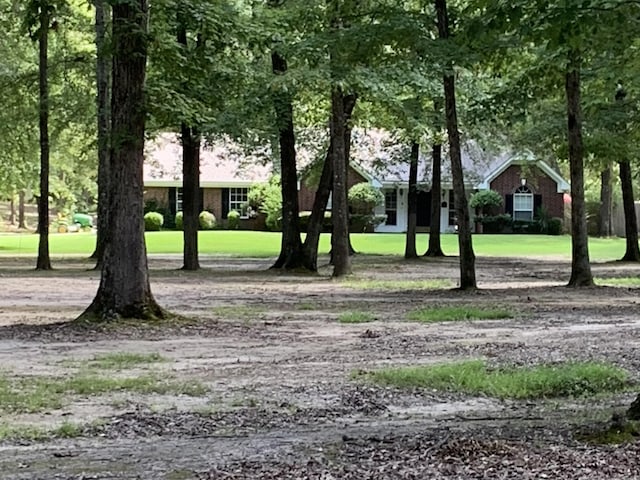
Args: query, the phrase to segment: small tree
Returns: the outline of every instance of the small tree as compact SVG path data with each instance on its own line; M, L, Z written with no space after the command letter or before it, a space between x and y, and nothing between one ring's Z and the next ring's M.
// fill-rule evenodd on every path
M374 209L384 201L384 197L380 190L367 183L358 183L350 188L348 194L348 200L352 213L356 214L369 215L373 214Z
M496 207L500 207L503 203L502 196L497 192L493 190L482 190L471 195L470 200L470 207L478 210L480 215L490 215L496 213L493 211Z

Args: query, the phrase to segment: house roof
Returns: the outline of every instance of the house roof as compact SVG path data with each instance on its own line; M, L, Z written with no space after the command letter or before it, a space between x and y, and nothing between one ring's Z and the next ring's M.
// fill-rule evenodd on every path
M255 183L266 182L272 174L272 167L265 162L266 155L262 152L246 155L239 146L230 141L221 140L211 144L203 145L200 154L200 187L245 187ZM144 185L148 187L159 186L159 187L182 186L182 147L176 135L165 133L148 142L145 147L144 180Z

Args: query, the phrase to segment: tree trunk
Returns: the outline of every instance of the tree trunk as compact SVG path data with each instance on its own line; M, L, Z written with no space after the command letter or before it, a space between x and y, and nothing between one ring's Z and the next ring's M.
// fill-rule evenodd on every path
M15 225L16 216L15 199L15 193L12 193L10 200L10 209L9 222L11 225Z
M640 261L640 250L638 246L638 229L634 198L632 173L631 170L630 162L626 161L621 161L619 165L622 195L623 199L623 206L625 221L625 226L626 248L625 253L621 260L624 261L636 262Z
M182 166L183 174L182 200L183 214L183 270L194 271L200 269L198 251L198 239L200 192L200 135L196 128L181 122L181 139L183 155L183 162ZM177 42L187 48L187 32L180 14L178 14Z
M431 215L428 249L424 255L428 257L444 257L445 255L441 247L441 198L442 194L441 177L441 165L442 145L434 141L432 148L432 192Z
M568 286L573 287L593 286L594 284L589 261L588 240L584 191L584 175L583 162L584 150L582 136L580 93L580 63L578 51L572 50L569 54L569 60L565 84L567 103L568 134L571 192L572 259L571 274Z
M352 125L345 116L345 130L344 134L345 156L345 193L347 200L347 222L349 227L350 222L349 215L350 215L348 198L349 186L348 176L349 172L350 156L351 147ZM349 229L347 237L349 253L350 256L355 255L357 252L352 245L350 228ZM346 96L343 94L343 103L344 105Z
M274 94L274 102L279 133L279 139L281 170L282 216L282 227L281 248L279 257L271 268L278 268L293 269L305 266L302 243L300 234L297 180L297 171L293 117L293 111L291 95L287 92L282 91ZM284 75L287 69L286 59L276 51L272 51L272 70L275 75Z
M100 283L95 299L80 318L90 320L112 320L120 318L153 319L164 318L166 314L157 304L151 293L144 236L143 207L143 175L145 119L144 87L147 51L147 0L136 0L113 5L113 71L111 125L112 136L111 149L111 169L112 173L109 196L109 225L110 237L105 249Z
M346 189L346 161L344 100L342 88L338 85L333 85L331 95L331 109L332 113L331 128L333 167L333 187L332 220L333 227L332 236L333 277L339 277L345 276L351 273L351 262L349 253L348 222L348 213Z
M38 227L39 239L38 254L36 266L37 270L52 270L49 253L49 145L48 122L49 113L48 90L48 33L50 20L47 2L41 2L39 16L39 32L38 36L39 48L39 124L40 146L40 191L38 199Z
M18 229L25 229L27 228L25 216L25 191L20 189L19 193L18 216Z
M412 142L410 161L408 192L408 223L406 235L405 250L405 259L409 259L418 258L416 247L417 208L417 199L418 195L417 188L417 177L419 154L419 145L416 141Z
M327 151L321 176L315 196L311 214L309 219L306 237L303 245L304 267L309 270L315 272L317 271L317 258L319 241L323 226L324 220L324 215L330 194L332 190L333 178L333 139L330 139L330 144ZM344 104L343 108L345 121L345 125L349 124L354 109L357 101L357 96L354 94L343 95ZM345 129L345 145L347 141L346 137L347 133Z
M199 211L200 199L200 148L201 140L198 130L181 123L181 138L183 153L183 204L183 270L194 271L200 269L198 250Z
M613 205L612 196L613 193L612 188L612 165L609 163L601 173L601 192L600 194L601 202L599 214L599 237L608 237L612 236L612 203Z
M626 413L627 418L630 420L636 421L640 420L640 395L638 395L634 401L632 403Z
M101 269L106 244L108 240L109 188L110 175L109 170L109 133L110 113L109 109L110 87L110 55L105 47L106 41L106 28L109 12L104 0L94 0L95 8L95 27L97 55L96 59L97 105L97 135L98 157L98 176L97 180L98 192L97 225L96 246L91 258L96 260L96 270Z
M470 217L463 176L460 138L458 127L455 92L455 79L452 65L448 65L443 77L444 88L446 121L449 143L451 162L451 169L453 180L454 199L458 226L458 240L460 255L460 289L477 289L475 271L475 256L473 252ZM446 0L435 0L438 23L439 37L445 40L449 38L449 30Z

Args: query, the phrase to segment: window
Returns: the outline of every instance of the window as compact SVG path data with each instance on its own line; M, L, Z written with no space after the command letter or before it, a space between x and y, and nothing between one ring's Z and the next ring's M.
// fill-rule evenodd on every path
M176 206L175 212L179 212L183 211L183 189L181 188L176 188L176 197L175 208Z
M246 204L248 200L248 188L229 188L229 211L234 210L240 213L241 217L246 217Z
M514 192L513 207L513 219L523 221L533 221L534 197L530 189L526 186L521 186Z
M385 190L385 208L386 220L385 225L397 225L397 190Z

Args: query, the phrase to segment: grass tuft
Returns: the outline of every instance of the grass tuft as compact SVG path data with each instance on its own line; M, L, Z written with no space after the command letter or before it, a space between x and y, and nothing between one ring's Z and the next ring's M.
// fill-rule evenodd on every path
M355 289L370 290L379 290L392 291L399 290L403 291L412 290L438 290L451 288L455 285L450 280L444 279L416 280L393 281L391 280L367 280L365 279L359 280L350 279L343 282L344 286Z
M145 354L124 352L115 352L102 355L96 355L90 360L86 362L86 366L90 368L105 369L115 369L117 370L155 363L168 362L167 358L162 356L158 353Z
M265 313L266 309L264 307L260 307L244 305L233 305L229 306L221 306L212 308L212 312L216 315L225 318L241 319L242 318L256 316Z
M338 318L338 322L345 324L351 324L366 323L375 321L375 317L371 314L367 312L351 311L353 312L345 312L340 314Z
M596 278L595 283L599 285L608 286L633 287L640 287L640 277L619 277L615 278Z
M406 316L409 320L426 323L454 321L473 320L500 319L504 319L513 318L513 314L509 310L502 308L483 308L463 306L447 306L445 307L431 307L423 308L409 312Z
M574 397L603 393L617 392L625 389L629 384L628 372L611 364L591 362L578 362L530 367L489 368L481 359L461 362L424 366L383 369L367 374L374 382L404 388L417 387L502 398L522 399L531 398Z

